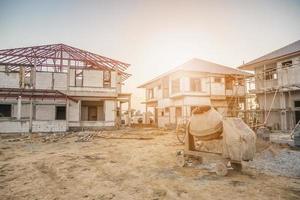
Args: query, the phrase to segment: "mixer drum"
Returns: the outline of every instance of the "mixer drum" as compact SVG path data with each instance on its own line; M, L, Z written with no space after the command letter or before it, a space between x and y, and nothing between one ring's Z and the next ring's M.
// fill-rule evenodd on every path
M194 136L198 139L203 141L217 139L221 138L221 135L223 130L222 117L220 113L210 106L199 106L192 111L192 115L190 119L190 124L188 128L189 133Z

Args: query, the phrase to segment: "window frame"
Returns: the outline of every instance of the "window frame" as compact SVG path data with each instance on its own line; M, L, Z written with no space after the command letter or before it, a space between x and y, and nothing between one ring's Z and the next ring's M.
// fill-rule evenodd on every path
M190 78L190 91L193 92L201 92L203 91L202 86L202 78ZM197 89L197 85L195 81L198 81L198 87Z
M83 69L75 69L75 77L74 75L75 83L75 87L83 87ZM80 80L81 84L77 84L77 79ZM78 71L80 72L77 72Z
M171 93L173 94L181 92L180 91L180 80L178 77L177 79L173 79L171 82Z
M214 77L214 83L222 83L222 77ZM217 81L218 80L220 81Z
M55 107L55 120L66 120L67 116L67 114L66 105L58 105L56 106ZM64 118L59 119L58 116L58 108L64 108L64 114L65 112Z
M107 71L103 71L103 87L106 88L110 88L111 86L111 71L105 70ZM108 79L105 78L108 77Z
M13 109L12 111L13 107L12 104L0 104L0 106L9 106L10 111L9 116L4 116L0 115L0 118L11 118L12 117L12 113ZM0 113L2 114L1 111Z

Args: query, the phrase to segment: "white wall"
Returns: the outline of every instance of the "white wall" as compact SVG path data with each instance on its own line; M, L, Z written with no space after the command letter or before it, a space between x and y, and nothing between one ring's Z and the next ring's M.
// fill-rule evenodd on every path
M34 119L39 120L55 120L55 105L36 105L36 118Z
M104 104L105 110L105 121L115 121L115 109L116 111L115 105L115 101L111 100L105 100Z
M67 74L65 73L53 73L54 83L53 89L54 88L56 90L67 90Z
M169 108L170 112L170 123L175 123L176 122L175 113L175 109L177 108L173 107L171 107Z
M67 130L67 124L65 120L47 121L42 121L34 120L32 124L32 131L35 132L62 132Z
M63 120L59 121L40 121L34 120L32 123L32 131L35 132L59 132L66 131L67 129L66 121ZM25 133L29 132L29 122L28 120L26 121L0 121L0 126L1 128L0 133Z
M158 107L161 108L168 107L174 104L171 103L173 102L170 98L166 98L164 99L159 99L158 102Z
M190 79L191 78L187 77L184 76L180 78L180 90L181 92L190 91Z
M88 87L103 87L103 72L98 70L83 70L83 86Z
M16 133L29 132L29 121L0 121L0 125L1 129L0 128L0 133Z
M296 56L296 57L291 58L283 60L282 60L279 62L277 62L278 78L278 82L280 86L291 85L296 84L300 84L300 56ZM282 69L282 65L281 63L286 61L290 61L291 59L293 66L288 68Z
M222 83L214 82L214 77L211 77L211 95L225 95L225 78L221 78L222 81L220 82Z
M193 97L187 96L185 97L184 97L183 101L183 105L193 105L191 106L196 105L211 105L211 102L210 97Z
M28 103L22 103L21 108L21 118L29 118L30 114L30 104ZM18 108L17 104L13 104L12 113L13 111L12 116L13 117L17 117L17 110L18 110L17 106Z
M52 89L52 73L48 72L36 72L35 83L35 88L38 89Z
M75 86L75 69L69 69L69 86Z
M69 117L69 121L80 121L79 116L80 111L80 107L79 102L77 102L69 101L69 114L68 112Z
M0 87L5 88L19 88L19 73L15 73L9 72L11 73L0 72Z
M111 87L117 87L117 72L113 71L111 71Z

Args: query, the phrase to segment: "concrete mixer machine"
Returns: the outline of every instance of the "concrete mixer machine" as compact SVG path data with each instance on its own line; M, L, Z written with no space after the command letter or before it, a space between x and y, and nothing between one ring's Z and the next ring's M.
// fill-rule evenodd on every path
M230 117L225 118L211 106L199 106L192 111L192 116L187 124L184 142L184 150L177 151L177 163L181 166L185 166L190 157L197 158L202 161L207 153L218 155L218 161L216 167L216 173L220 175L226 175L227 173L228 166L241 168L241 161L247 161L253 159L255 152L256 135L240 118Z

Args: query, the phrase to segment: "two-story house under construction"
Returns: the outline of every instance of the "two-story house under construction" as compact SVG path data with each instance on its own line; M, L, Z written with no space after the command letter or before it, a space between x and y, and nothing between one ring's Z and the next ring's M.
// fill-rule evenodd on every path
M183 121L191 116L191 112L196 106L203 105L210 105L217 109L222 114L225 116L236 116L238 112L239 112L245 108L245 96L246 92L245 79L250 74L236 69L199 59L193 59L160 76L139 86L139 88L146 88L146 101L144 102L146 106L146 114L150 106L152 108L155 114L154 113L154 119L156 126L163 127L167 125L175 125Z
M262 125L269 127L275 130L279 129L282 130L292 130L300 119L300 40L295 42L249 62L239 67L240 69L247 70L251 70L255 72L255 76L253 78L255 84L255 88L249 91L257 95L256 96L259 107L256 109L251 111L255 117L257 122L257 126Z
M117 126L120 122L120 108L122 103L127 103L130 110L130 94L120 92L124 80L131 76L125 72L129 65L125 63L105 57L86 51L63 44L49 45L0 50L0 132L50 132L65 131L69 129L97 128Z

